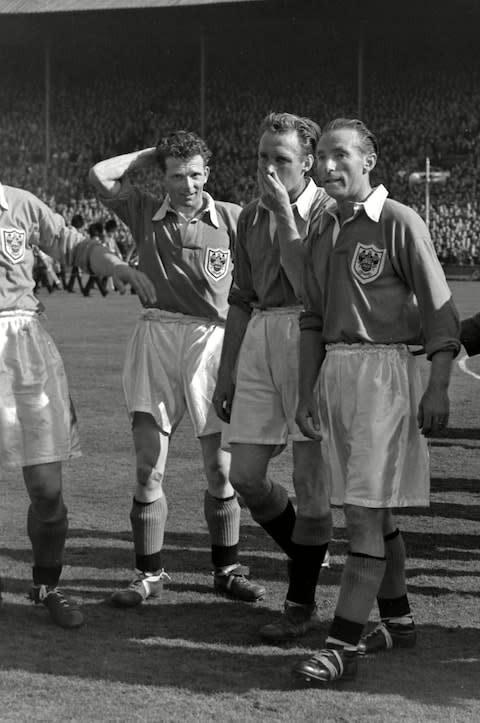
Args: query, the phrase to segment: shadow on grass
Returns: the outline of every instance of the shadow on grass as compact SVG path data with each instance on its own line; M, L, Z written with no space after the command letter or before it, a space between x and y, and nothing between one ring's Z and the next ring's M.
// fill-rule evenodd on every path
M124 571L133 569L134 554L128 533L101 532L79 529L70 531L70 544L67 540L65 564L73 568L90 568L94 570L113 570ZM480 537L474 534L415 532L403 530L408 557L420 560L457 561L471 562L480 559ZM168 573L209 573L212 569L208 533L166 533L163 554L163 564ZM287 576L286 558L261 529L253 528L253 534L246 525L240 539L240 561L249 567L252 578L268 581L284 581ZM340 558L339 563L332 561L331 568L322 570L322 578L328 584L335 584L337 573L341 570L347 550L347 543L343 540L334 539L330 546L331 555ZM27 546L19 548L2 547L2 555L13 562L31 564L31 551ZM446 567L436 573L448 577L452 572ZM344 532L341 528L335 528L335 537L341 537ZM118 547L117 541L128 543ZM98 539L106 543L98 546ZM78 544L77 540L82 540L84 544Z
M436 478L434 476L431 480L431 493L444 492L468 492L478 495L480 494L479 478L453 478L449 477L443 478Z
M120 549L113 547L84 546L80 547L66 545L65 565L72 569L68 579L77 580L76 570L86 568L100 571L105 570L109 572L110 585L112 584L111 571L118 571L118 584L128 583L131 574L134 564L133 549ZM176 574L209 575L212 569L210 550L200 551L196 549L170 549L167 542L163 554L163 564L167 572L172 575ZM268 557L262 552L241 550L240 562L249 568L252 580L287 582L287 558L280 554L275 557ZM15 563L31 564L31 551L27 548L16 549L10 548L2 548L2 555ZM322 579L329 582L342 567L332 561L330 569L322 570ZM333 544L331 548L331 554L344 556L345 552L344 547ZM336 576L333 581L326 584L336 584Z
M412 584L410 581L410 576L409 575L408 588L409 595L419 595L436 598L444 596L450 596L454 595L459 597L461 599L462 597L469 598L480 598L480 591L462 590L457 587L441 587L437 585L429 585L425 584L419 585Z
M460 524L464 520L480 521L480 505L472 504L462 504L447 502L438 502L432 501L428 508L405 508L398 511L398 515L405 515L411 517L443 517L449 519L458 519Z
M407 550L407 557L411 558L431 560L457 560L469 562L473 560L480 560L480 540L478 535L474 534L456 534L432 533L401 531L404 537Z
M258 643L257 631L260 626L271 620L271 611L261 607L229 602L180 602L172 593L170 601L147 605L128 611L118 611L103 605L84 605L87 624L79 630L67 631L54 627L45 610L7 602L0 617L0 633L3 641L0 670L43 674L143 686L174 687L180 692L227 693L241 694L253 690L286 691L300 687L289 674L293 665L322 646L327 627L309 635L294 647L269 647ZM473 628L447 628L431 625L419 627L419 643L415 651L401 650L371 659L360 659L358 678L353 682L340 684L342 690L373 695L394 695L428 704L461 706L463 702L478 698L480 630Z
M435 436L429 437L429 442L432 446L436 446L437 439L441 445L446 440L480 440L480 429L476 427L447 427L443 432L437 432Z

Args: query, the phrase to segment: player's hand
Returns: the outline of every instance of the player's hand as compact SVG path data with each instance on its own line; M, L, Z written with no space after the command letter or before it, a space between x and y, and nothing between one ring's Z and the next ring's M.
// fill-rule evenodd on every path
M442 431L447 427L449 418L449 402L448 391L446 387L435 387L429 385L426 390L420 402L417 418L419 427L421 431L425 436L429 436L434 433Z
M313 399L306 401L300 400L298 406L296 416L296 422L301 432L307 437L314 440L321 440L322 436L320 430L320 421L318 409Z
M156 294L154 286L146 274L127 264L118 264L114 268L112 277L115 285L120 293L123 294L126 292L127 286L131 286L138 296L142 304L151 305L156 303Z
M275 170L268 172L260 168L257 171L257 177L261 200L265 207L275 213L278 213L290 209L290 199L286 189Z
M232 380L224 382L219 376L213 396L212 401L217 416L224 422L229 423L230 419L232 406L235 390L235 386Z

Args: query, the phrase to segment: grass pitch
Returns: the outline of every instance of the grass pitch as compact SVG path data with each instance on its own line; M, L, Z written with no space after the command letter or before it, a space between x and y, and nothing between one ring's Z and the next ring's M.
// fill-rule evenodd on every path
M77 631L64 631L53 626L45 610L35 608L24 598L30 583L31 558L26 533L27 497L18 471L2 481L0 568L6 589L4 609L0 614L0 721L323 721L480 721L480 358L455 365L451 390L452 414L448 431L430 442L432 462L432 503L429 509L404 510L399 518L409 553L407 571L410 596L419 631L418 648L361 660L358 680L323 689L301 689L289 674L295 661L322 646L324 634L314 633L294 645L280 647L260 645L256 631L281 609L286 589L286 561L246 511L242 512L241 557L269 592L264 602L253 605L226 600L213 594L208 535L203 516L204 483L199 448L186 419L171 443L166 488L170 511L163 559L171 578L161 599L129 611L113 609L104 602L111 589L129 580L133 561L129 518L134 470L133 450L119 382L125 346L140 309L135 295L84 298L58 291L50 296L41 292L51 323L51 331L63 355L80 424L84 457L65 466L65 494L70 513L70 530L62 587L82 603L87 623ZM346 546L342 513L336 510L332 568L323 572L317 595L325 633L333 613ZM451 285L462 316L480 309L480 284L464 282ZM290 489L291 456L288 451L274 462L274 475Z

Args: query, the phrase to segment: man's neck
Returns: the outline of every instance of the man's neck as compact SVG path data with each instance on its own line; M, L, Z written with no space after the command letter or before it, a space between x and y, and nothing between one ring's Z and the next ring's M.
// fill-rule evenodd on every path
M200 202L196 207L188 206L184 207L178 206L174 208L174 209L179 216L181 216L188 221L192 220L194 218L202 212L206 206L206 199L202 198Z
M309 182L309 178L304 177L303 181L299 188L294 190L289 195L290 200L290 204L294 204L302 194L305 190Z
M373 189L369 186L370 187L355 200L344 200L340 202L337 201L337 205L339 218L341 224L354 216L356 206L365 202L371 194Z

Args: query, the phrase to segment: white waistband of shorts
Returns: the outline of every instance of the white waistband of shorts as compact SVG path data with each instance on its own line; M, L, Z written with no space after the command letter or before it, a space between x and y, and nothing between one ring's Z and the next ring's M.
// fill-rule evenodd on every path
M31 310L13 309L11 310L0 311L0 318L38 318L39 314L37 311Z
M372 353L380 351L403 352L411 353L407 344L401 343L388 344L370 343L351 343L340 342L336 343L326 343L326 351L344 351Z
M303 306L285 306L283 307L270 307L265 309L263 308L253 308L252 315L269 315L271 314L276 315L299 314L303 311Z
M197 324L207 324L217 326L224 326L224 322L219 320L214 320L203 317L197 317L177 312L172 312L156 308L147 308L143 310L140 318L144 321L154 321L166 323Z

